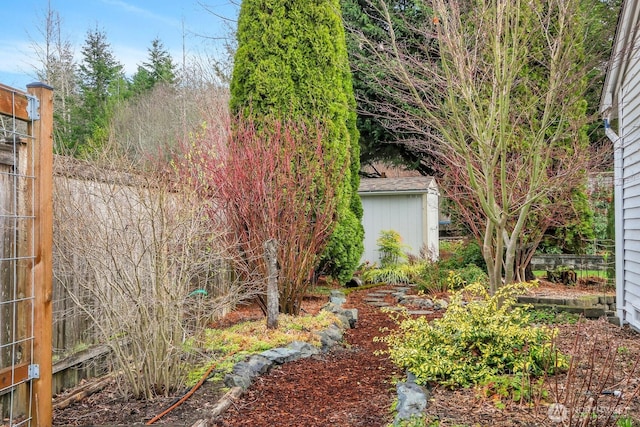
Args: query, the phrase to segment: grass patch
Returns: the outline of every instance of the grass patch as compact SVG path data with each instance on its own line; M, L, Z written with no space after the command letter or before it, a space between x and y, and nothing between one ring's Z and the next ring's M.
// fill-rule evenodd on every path
M529 322L532 324L543 324L547 325L558 324L574 324L578 322L580 318L579 314L562 311L558 311L547 308L539 309L541 308L527 308L525 312L529 317Z
M220 329L207 329L202 339L198 342L188 342L189 346L214 355L214 359L197 366L189 372L188 385L194 385L214 362L218 364L214 373L213 380L222 380L225 374L231 371L235 363L241 361L248 355L279 347L284 347L295 341L303 341L319 347L321 343L317 333L328 328L332 324L340 321L333 313L323 310L314 316L293 316L282 314L278 316L278 329L268 329L264 319L239 323L228 328Z
M265 320L243 322L224 329L210 329L205 332L205 337L202 346L208 350L221 351L225 353L242 351L255 352L263 351L271 348L285 346L294 341L304 341L316 345L320 345L319 339L315 333L327 328L333 323L338 321L335 315L327 311L321 311L317 316L293 316L281 314L278 319L279 328L275 329L267 329Z

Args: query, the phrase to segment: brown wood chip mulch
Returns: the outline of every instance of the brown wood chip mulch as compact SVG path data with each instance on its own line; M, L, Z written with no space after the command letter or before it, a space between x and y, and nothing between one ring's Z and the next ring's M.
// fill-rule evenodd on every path
M362 300L367 292L354 292L349 295L345 308L356 307L360 313L356 328L346 331L344 345L336 347L327 353L275 367L268 373L258 378L242 397L235 402L221 417L209 421L209 425L220 426L277 426L282 427L347 426L386 426L392 421L391 404L396 397L393 379L404 376L385 356L376 354L376 350L384 349L384 344L374 342L373 337L381 335L380 328L394 326L389 317L378 309L368 305ZM170 400L147 403L140 401L124 401L119 398L114 385L54 414L54 425L72 425L143 424L171 404ZM196 420L208 418L207 413L222 395L221 388L207 381L189 400L156 423L190 427Z
M385 356L376 353L383 345L372 340L381 335L380 328L394 326L389 316L364 302L367 291L358 291L349 295L345 307L359 308L359 318L356 328L346 332L344 346L335 348L328 353L273 368L269 373L257 379L242 397L236 400L222 416L208 422L208 426L227 427L233 426L270 427L359 426L376 427L388 426L392 421L391 406L396 397L394 382L405 377ZM586 399L601 377L607 389L623 391L624 398L616 400L607 395L599 396L596 409L602 413L588 425L614 425L616 416L621 413L637 417L640 412L640 372L636 362L640 357L640 335L627 327L619 328L602 320L558 325L557 345L563 353L581 356L577 362L578 369L571 375L563 374L545 380L548 395L541 404L533 407L489 395L484 397L474 388L452 390L441 387L432 388L426 414L430 421L437 420L439 427L462 426L555 426L546 413L549 402L567 402L568 391L575 388L579 399ZM171 405L171 399L158 399L153 402L121 400L114 385L63 410L55 411L53 425L122 425L143 424ZM187 402L156 423L177 426L191 426L198 420L207 419L223 393L219 385L207 382ZM581 424L582 405L569 410L577 414L571 425ZM567 382L570 376L572 385Z

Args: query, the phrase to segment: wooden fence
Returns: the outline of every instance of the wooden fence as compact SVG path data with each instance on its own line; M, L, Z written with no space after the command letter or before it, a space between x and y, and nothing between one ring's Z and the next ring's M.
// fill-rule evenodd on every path
M0 419L5 426L51 426L52 422L52 347L52 158L53 92L51 87L37 83L28 86L28 94L0 84L0 196Z
M603 271L611 267L612 260L607 260L601 255L584 255L562 254L540 254L534 256L531 261L532 270L553 270L562 267L570 268L576 270L587 271L592 270L599 271Z
M114 271L108 267L114 263L125 270L130 265L129 273L133 278L141 264L151 265L152 261L148 257L154 247L153 234L149 229L160 206L154 199L161 191L163 200L170 205L185 205L185 195L177 192L155 189L149 178L113 168L106 168L68 157L54 156L54 230L53 339L54 367L53 390L54 394L73 386L81 379L103 373L109 368L108 347L104 345L103 332L99 331L85 309L90 308L94 315L105 311L104 300L111 300L113 304L120 304L106 294L118 291L111 288L103 281ZM215 257L216 247L206 250L207 256L195 249L186 260L191 282L182 294L183 298L196 289L205 291L210 299L225 299L225 292L232 299L229 286L233 279L228 261ZM200 225L183 218L186 211L196 208L173 208L167 207L168 211L178 214L173 219L181 218L190 230L201 229L208 235L211 231L205 222ZM132 321L128 317L131 311L144 308L128 306L122 309L121 323ZM145 293L154 288L150 277L140 277L142 283L141 292ZM187 234L181 242L197 241L199 236ZM183 226L174 223L173 231L184 230ZM223 310L212 315L224 315ZM233 305L231 300L227 310Z

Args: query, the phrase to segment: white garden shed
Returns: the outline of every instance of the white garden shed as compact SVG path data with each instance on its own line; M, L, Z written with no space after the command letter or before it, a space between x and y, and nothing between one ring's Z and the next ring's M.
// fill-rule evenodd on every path
M439 250L439 192L435 179L431 177L370 178L361 179L358 193L361 198L364 212L363 217L363 224L365 232L364 245L364 253L361 261L378 262L379 258L376 242L382 230L394 230L401 235L403 244L407 246L407 252L418 255L423 247L432 259L437 259Z
M617 314L622 324L627 323L640 330L640 35L638 31L640 2L625 0L623 4L619 19L610 62L605 81L600 108L604 120L607 136L614 142L614 192L615 196L616 262L616 298Z

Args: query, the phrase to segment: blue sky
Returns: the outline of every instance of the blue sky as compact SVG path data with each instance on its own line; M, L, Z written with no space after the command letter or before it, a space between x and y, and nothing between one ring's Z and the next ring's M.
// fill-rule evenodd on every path
M49 2L52 9L60 14L62 37L73 44L77 62L81 59L81 49L88 30L97 28L105 33L117 60L124 65L126 74L130 76L138 65L146 61L152 39L159 38L178 64L182 58L183 32L187 55L214 54L221 50L221 41L213 38L223 38L229 35L229 24L235 26L240 0L23 0L2 2L3 19L0 28L0 83L22 89L35 79L34 67L37 63L32 45L42 41L40 29L44 27L44 18Z

